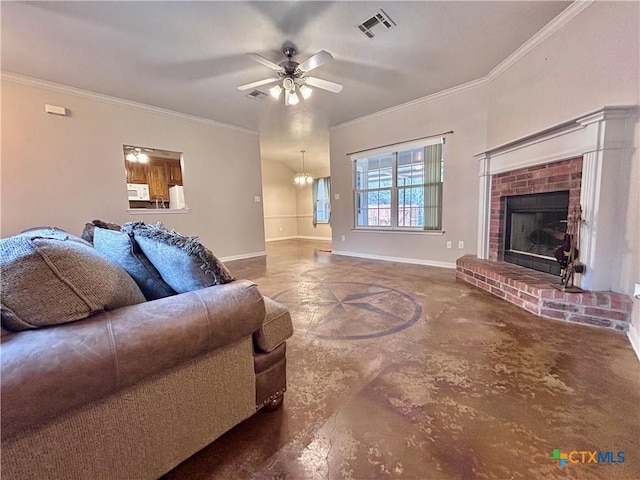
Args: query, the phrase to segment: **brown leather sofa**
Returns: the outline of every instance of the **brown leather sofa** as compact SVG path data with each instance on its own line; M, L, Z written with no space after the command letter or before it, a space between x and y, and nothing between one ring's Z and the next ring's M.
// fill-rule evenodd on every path
M291 319L285 307L263 296L254 284L243 279L229 283L100 313L83 320L50 327L18 332L3 332L1 345L2 479L122 479L157 478L260 409L276 408L281 403L286 386L285 340L292 334Z

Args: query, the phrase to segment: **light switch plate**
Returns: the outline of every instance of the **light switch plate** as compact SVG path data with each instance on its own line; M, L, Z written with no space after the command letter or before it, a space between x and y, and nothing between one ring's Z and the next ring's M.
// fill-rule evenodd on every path
M260 196L256 196L255 195L254 200L256 203L260 203L261 199L261 197Z
M340 198L340 194L339 193L335 193L334 195L334 199L337 200L341 199Z

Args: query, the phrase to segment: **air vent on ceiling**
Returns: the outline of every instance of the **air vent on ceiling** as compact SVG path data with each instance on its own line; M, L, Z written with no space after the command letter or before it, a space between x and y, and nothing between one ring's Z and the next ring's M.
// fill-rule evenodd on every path
M246 95L247 97L255 99L261 99L264 97L269 96L264 92L260 91L256 89Z
M360 31L369 38L373 38L375 34L394 27L396 26L395 22L381 9L376 12L374 16L366 20L357 26Z

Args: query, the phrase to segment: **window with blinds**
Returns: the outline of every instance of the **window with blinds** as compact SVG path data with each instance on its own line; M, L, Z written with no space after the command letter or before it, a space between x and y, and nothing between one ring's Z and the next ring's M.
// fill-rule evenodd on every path
M438 231L442 230L442 188L444 179L443 140L439 139L437 143L417 145L413 144L398 147L393 151L374 151L361 153L357 158L352 157L353 162L354 184L355 228L361 228Z

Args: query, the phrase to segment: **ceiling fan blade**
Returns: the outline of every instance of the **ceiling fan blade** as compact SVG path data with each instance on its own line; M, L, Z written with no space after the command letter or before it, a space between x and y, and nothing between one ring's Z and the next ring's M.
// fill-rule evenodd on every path
M333 56L328 52L322 49L321 51L313 55L303 62L298 65L298 69L304 72L307 72L316 68L332 60Z
M267 67L279 72L284 72L284 68L268 59L258 54L254 53L249 53L248 56L253 60Z
M258 81L238 86L237 89L241 91L247 90L264 85L275 82L279 80L279 78L275 77L277 78L271 78Z
M319 88L335 93L340 93L344 87L341 84L313 77L306 77L306 84Z

